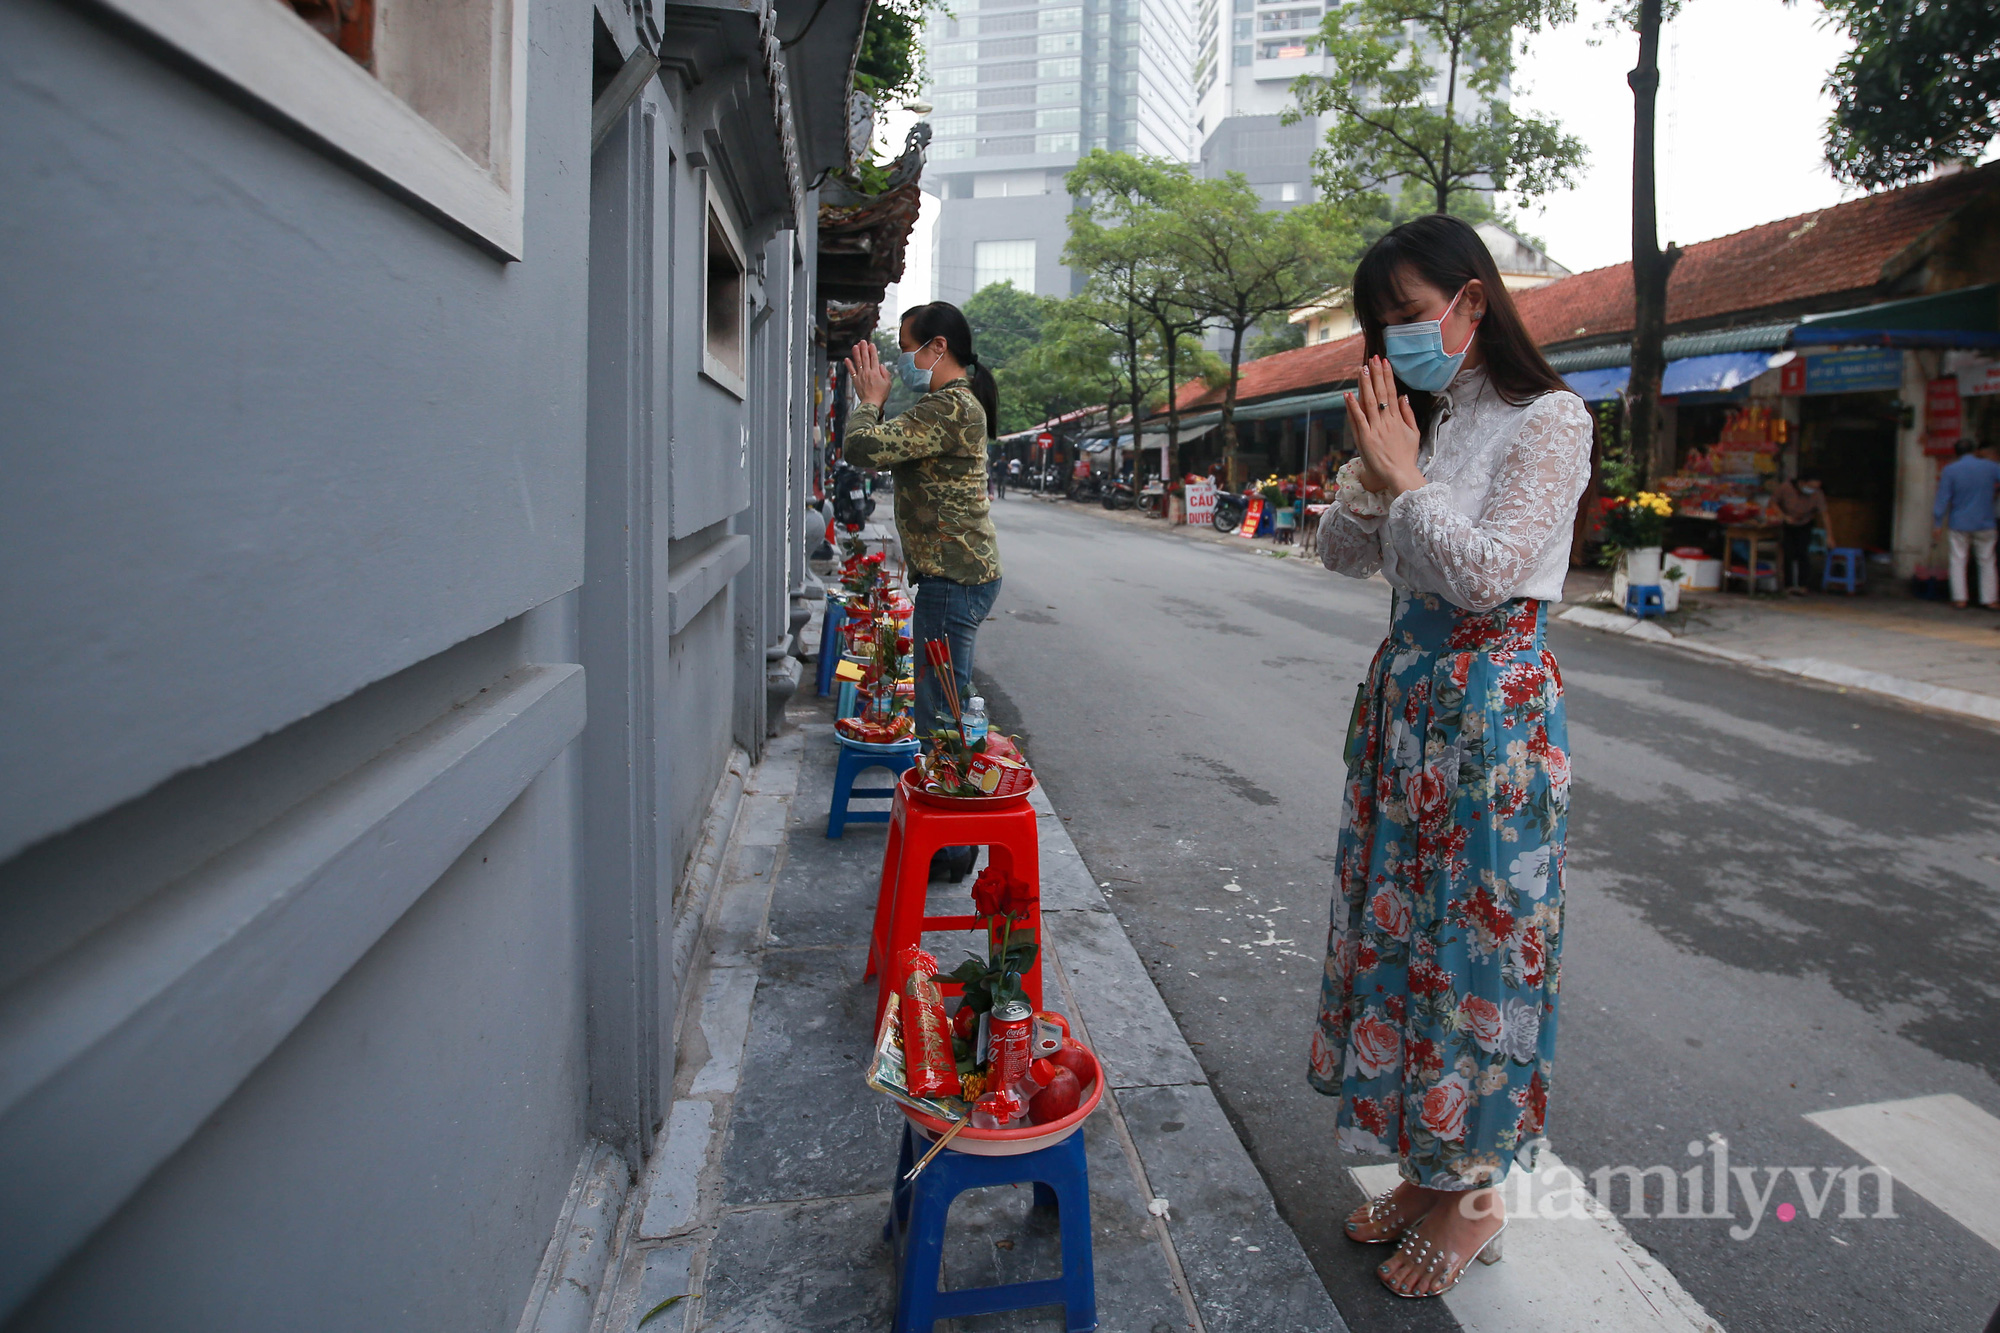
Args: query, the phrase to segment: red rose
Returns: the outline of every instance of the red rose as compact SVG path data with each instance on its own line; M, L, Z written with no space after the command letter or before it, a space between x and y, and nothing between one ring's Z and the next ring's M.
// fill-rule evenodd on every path
M1386 1115L1379 1101L1372 1098L1356 1098L1352 1106L1352 1116L1355 1124L1372 1135L1379 1137L1386 1131L1387 1125Z
M1472 655L1468 653L1459 653L1452 660L1449 676L1453 684L1461 690L1466 687Z
M1454 1074L1426 1091L1423 1097L1421 1119L1423 1126L1432 1133L1447 1141L1454 1142L1462 1140L1465 1134L1465 1119L1473 1099L1470 1087L1462 1077Z
M1454 786L1435 765L1427 765L1413 772L1407 783L1409 800L1417 815L1420 825L1428 829L1443 827L1449 812Z
M1357 947L1355 962L1355 975L1365 974L1373 969L1379 960L1379 956L1376 950L1363 942Z
M1399 891L1392 888L1384 888L1376 893L1371 904L1371 911L1375 921L1384 934L1397 941L1406 941L1411 927L1411 908L1407 897Z
M998 866L988 865L976 879L971 893L978 915L990 917L1004 915L1011 917L1021 917L1036 901L1036 895L1029 885L1006 875Z
M1397 1067L1401 1057L1401 1038L1397 1028L1372 1013L1366 1014L1354 1023L1348 1036L1356 1065L1365 1077L1371 1078Z
M1466 996L1461 1000L1460 1008L1466 1019L1467 1028L1482 1049L1490 1052L1497 1048L1502 1034L1502 1024L1498 1007L1490 1001L1478 996Z
M1544 677L1538 665L1530 663L1516 663L1504 672L1499 683L1504 705L1509 708L1519 707L1538 697L1543 689Z
M1429 959L1420 959L1410 964L1408 971L1408 983L1411 991L1418 994L1443 994L1451 988L1451 977Z

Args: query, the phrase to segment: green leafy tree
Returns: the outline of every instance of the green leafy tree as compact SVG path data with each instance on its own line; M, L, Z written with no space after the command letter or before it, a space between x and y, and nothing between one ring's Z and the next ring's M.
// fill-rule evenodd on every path
M1837 179L1872 189L1918 180L1944 161L1978 159L2000 131L2000 7L1991 0L1820 0L1830 20L1855 42L1825 83L1836 104L1826 131L1826 160Z
M1122 267L1131 271L1124 298L1152 321L1166 387L1169 472L1179 472L1179 407L1174 390L1209 318L1205 310L1187 298L1188 282L1182 266L1187 254L1176 233L1176 220L1166 203L1192 179L1183 164L1094 149L1066 177L1065 186L1080 205L1071 215L1064 263L1086 272Z
M993 372L998 386L1000 417L995 433L1006 434L1031 427L1052 415L1042 410L1048 387L1027 375L1022 358L1041 341L1055 299L1019 290L1010 281L988 285L966 300L962 308L974 335L974 345L983 365Z
M1295 105L1284 114L1288 124L1310 115L1336 117L1315 160L1316 180L1325 195L1342 199L1386 191L1396 182L1414 182L1429 194L1434 212L1452 213L1454 197L1504 189L1525 202L1575 184L1585 156L1583 143L1550 118L1515 110L1497 99L1513 72L1515 33L1574 20L1574 0L1337 0L1329 5L1317 41L1333 64L1330 74L1304 76L1293 83Z
M898 98L916 95L924 82L924 70L922 37L926 16L934 8L943 7L932 0L873 0L868 11L853 75L853 89L870 97L878 106Z
M1349 278L1357 256L1354 227L1345 211L1329 202L1312 203L1281 213L1265 212L1255 191L1239 173L1222 178L1183 182L1165 202L1172 217L1176 267L1185 285L1180 299L1229 337L1221 421L1225 456L1234 475L1237 440L1234 416L1241 367L1250 333L1263 320L1295 309Z

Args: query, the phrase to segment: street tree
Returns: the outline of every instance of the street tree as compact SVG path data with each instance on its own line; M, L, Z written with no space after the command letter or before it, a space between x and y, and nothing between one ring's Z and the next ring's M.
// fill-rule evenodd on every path
M1175 223L1171 234L1184 286L1181 299L1229 337L1221 421L1225 457L1234 482L1237 450L1235 406L1247 339L1262 319L1294 310L1350 277L1356 257L1354 225L1344 211L1330 202L1309 203L1282 213L1264 211L1257 195L1241 174L1231 172L1227 177L1185 182L1167 202Z
M962 308L974 337L974 344L983 365L995 374L999 395L999 417L995 433L1006 434L1032 426L1048 417L1040 409L1039 390L1019 372L1023 356L1040 342L1055 299L1018 289L1010 282L990 284L967 298Z
M1122 283L1125 301L1151 319L1167 388L1168 472L1176 475L1180 468L1178 400L1173 391L1209 316L1185 297L1188 285L1180 264L1183 254L1174 230L1175 217L1164 203L1192 179L1184 164L1094 149L1066 177L1065 186L1080 205L1072 214L1063 262L1085 272L1109 271L1129 274L1131 281Z
M1668 280L1682 252L1670 242L1663 251L1658 244L1655 159L1656 100L1659 83L1658 52L1664 0L1638 0L1631 13L1638 32L1638 64L1627 76L1634 98L1632 261L1634 316L1630 374L1626 395L1628 458L1648 476L1658 476L1671 468L1658 415L1665 363L1664 350Z
M1826 130L1826 159L1836 179L1873 189L1920 179L1937 165L1954 160L1976 161L2000 131L2000 9L1990 0L1820 0L1830 20L1855 42L1825 83L1836 104Z
M1428 192L1435 212L1450 213L1457 197L1504 189L1525 203L1576 183L1585 155L1584 145L1551 118L1514 109L1501 99L1513 72L1515 34L1573 21L1574 0L1339 0L1329 5L1316 41L1332 63L1329 73L1295 79L1285 123L1331 114L1335 118L1315 159L1316 182L1325 196L1342 199L1389 191L1398 182L1412 182Z

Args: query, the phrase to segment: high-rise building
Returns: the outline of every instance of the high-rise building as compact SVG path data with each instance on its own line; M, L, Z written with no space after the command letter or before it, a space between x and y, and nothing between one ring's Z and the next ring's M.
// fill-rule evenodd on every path
M936 298L960 303L983 286L1003 280L1040 294L1068 295L1075 281L1060 261L1072 204L1062 180L1086 150L1103 147L1190 162L1193 158L1190 17L1184 0L973 0L932 21L928 39L933 134L924 185L941 197L934 250Z
M1256 188L1268 208L1282 209L1314 198L1312 157L1324 141L1325 118L1310 117L1288 127L1280 116L1292 103L1291 84L1299 76L1329 73L1329 60L1310 43L1323 21L1324 5L1296 0L1195 0L1194 133L1202 174L1212 177L1238 171ZM1461 82L1455 104L1462 114L1474 111L1482 99ZM1433 87L1437 105L1446 99L1442 76ZM1508 95L1504 84L1497 96Z

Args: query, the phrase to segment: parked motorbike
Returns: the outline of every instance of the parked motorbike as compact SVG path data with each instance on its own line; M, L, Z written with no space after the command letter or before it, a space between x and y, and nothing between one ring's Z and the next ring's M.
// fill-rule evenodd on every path
M1121 510L1133 508L1136 503L1136 494L1131 482L1121 479L1110 483L1104 488L1100 503L1106 510Z
M1242 495L1218 490L1212 517L1212 525L1219 532L1232 532L1239 528L1247 511L1247 498Z
M833 502L835 523L849 531L858 531L875 511L875 501L860 470L843 461L836 468L831 479L830 490Z
M1073 501L1086 501L1101 498L1103 493L1103 475L1093 470L1087 477L1070 477L1064 488L1065 497Z

